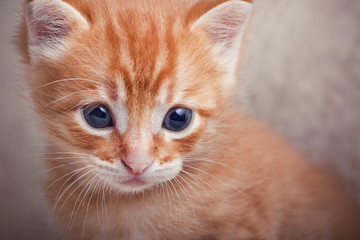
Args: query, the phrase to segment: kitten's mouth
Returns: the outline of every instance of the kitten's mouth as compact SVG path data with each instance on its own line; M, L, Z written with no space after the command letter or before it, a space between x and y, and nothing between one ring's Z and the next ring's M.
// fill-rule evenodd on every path
M142 180L135 176L134 178L133 176L133 178L129 180L123 181L121 183L128 186L143 186L147 184L147 182Z

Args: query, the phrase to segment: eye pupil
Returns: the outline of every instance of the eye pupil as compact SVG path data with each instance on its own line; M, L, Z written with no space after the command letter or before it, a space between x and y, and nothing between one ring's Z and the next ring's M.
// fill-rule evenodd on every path
M88 124L93 127L96 128L102 128L111 127L113 124L111 114L109 109L104 105L98 105L94 106L88 106L84 107L83 112L84 117Z
M173 128L181 128L186 120L184 111L180 108L178 109L176 109L169 117L170 121L169 121Z
M164 120L163 127L171 131L181 131L183 130L190 124L191 120L192 113L190 109L184 108L179 108L174 108L169 110Z
M91 122L99 122L104 120L105 118L106 120L107 115L106 110L102 107L100 106L96 108L89 114L89 118L93 121Z

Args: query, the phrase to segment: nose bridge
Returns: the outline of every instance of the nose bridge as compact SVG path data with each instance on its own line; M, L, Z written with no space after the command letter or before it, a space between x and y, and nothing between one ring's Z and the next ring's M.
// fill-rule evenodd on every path
M136 127L132 126L131 125L129 131L126 135L125 140L126 138L127 147L128 147L127 151L130 155L140 151L147 152L149 148L151 138L150 133L151 132L144 130L146 129L140 129Z
M150 144L151 138L151 127L152 119L151 121L152 116L150 107L148 107L142 103L141 107L134 107L129 110L128 128L126 132L126 141L129 147L129 152L135 152L139 150L147 150Z
M142 128L134 126L130 126L129 130L126 134L127 155L122 158L122 162L126 168L129 172L136 175L142 173L153 161L149 154L149 150L151 139L151 131L144 129L144 125Z

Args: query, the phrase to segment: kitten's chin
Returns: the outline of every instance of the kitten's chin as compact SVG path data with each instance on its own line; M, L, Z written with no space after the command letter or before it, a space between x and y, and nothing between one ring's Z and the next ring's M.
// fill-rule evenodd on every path
M134 178L134 179L123 181L118 184L118 189L120 192L131 193L138 193L144 191L153 187L154 185L155 184L151 183L138 179Z
M121 182L121 184L128 186L142 186L147 185L147 182L140 179L136 177L135 177L132 179Z
M139 193L152 188L155 184L155 183L148 181L145 180L140 177L134 176L135 177L126 178L117 176L113 176L109 177L110 176L106 177L99 177L102 178L103 183L109 187L111 188L106 188L115 192L120 193L128 194L135 193Z

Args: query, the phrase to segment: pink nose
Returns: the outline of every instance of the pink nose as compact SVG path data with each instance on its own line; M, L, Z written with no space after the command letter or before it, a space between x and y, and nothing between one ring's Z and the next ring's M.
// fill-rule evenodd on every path
M126 158L121 161L122 163L129 173L136 175L139 175L143 173L145 169L146 169L152 164L152 160L150 160L146 155L145 157L143 153L135 153Z
M129 163L122 160L123 165L124 165L128 172L135 175L139 175L143 173L143 172L151 163L152 162L148 163Z

